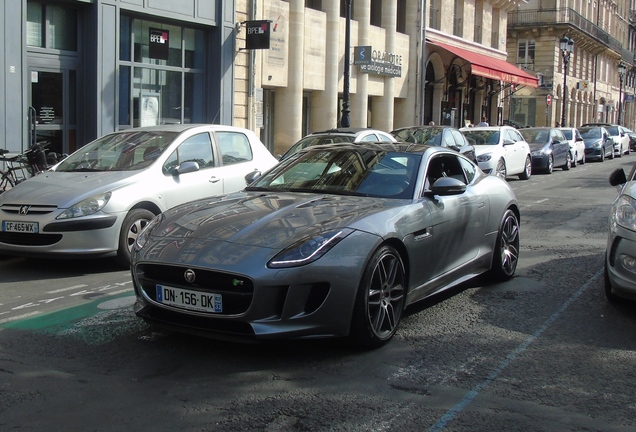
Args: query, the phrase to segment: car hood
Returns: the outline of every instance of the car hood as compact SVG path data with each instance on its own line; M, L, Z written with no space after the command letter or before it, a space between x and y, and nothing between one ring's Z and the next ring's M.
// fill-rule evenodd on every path
M15 204L42 205L51 205L60 208L67 208L84 199L100 193L114 190L137 180L141 173L137 171L82 172L60 172L50 171L32 177L0 195L0 202Z
M405 200L390 200L374 198L302 193L286 193L238 192L230 195L191 202L174 208L163 213L161 223L152 230L152 237L161 242L179 241L184 240L189 243L196 239L195 243L214 243L223 242L276 249L280 249L301 239L308 238L321 233L346 227L363 230L381 235L369 220L370 216L387 211L386 219L382 216L383 221L391 220L391 213L398 213Z
M529 145L530 150L533 151L540 150L546 147L548 145L545 143L528 143Z
M503 152L503 148L501 146L497 145L474 145L475 156L479 156L484 154L493 153L499 153Z
M585 146L588 147L592 147L594 144L599 143L600 143L601 139L599 138L592 138L588 139L584 139Z

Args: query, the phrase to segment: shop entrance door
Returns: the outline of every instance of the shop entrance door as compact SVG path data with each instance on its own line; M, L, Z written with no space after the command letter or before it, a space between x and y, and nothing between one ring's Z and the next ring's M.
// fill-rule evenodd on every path
M76 149L76 111L75 107L76 75L75 70L67 69L50 69L39 67L30 67L29 72L30 77L29 108L29 126L30 140L29 145L36 143L47 144L49 150L58 153L70 153Z

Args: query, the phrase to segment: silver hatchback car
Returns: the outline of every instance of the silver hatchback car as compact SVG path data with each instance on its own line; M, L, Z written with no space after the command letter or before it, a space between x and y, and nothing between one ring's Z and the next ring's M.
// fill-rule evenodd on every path
M30 257L77 258L116 255L122 264L129 265L132 245L143 227L156 215L172 207L189 201L240 190L246 186L245 176L254 172L264 172L279 163L252 131L229 126L188 124L129 129L106 135L82 147L49 171L31 178L0 195L0 254Z
M609 228L605 261L605 281L604 285L606 296L610 301L616 301L622 298L636 300L636 167L636 163L627 177L622 167L612 172L609 179L611 185L618 187L619 193L612 206L609 217Z

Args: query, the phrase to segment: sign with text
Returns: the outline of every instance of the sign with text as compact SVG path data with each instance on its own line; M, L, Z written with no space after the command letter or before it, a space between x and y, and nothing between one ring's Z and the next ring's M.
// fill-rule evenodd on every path
M246 49L270 49L270 34L272 21L268 20L258 20L256 21L245 21L246 31L247 29L246 42Z
M149 31L149 57L153 59L164 60L168 60L169 56L169 30L150 28Z
M354 55L353 64L359 66L360 72L370 74L387 75L385 76L401 77L402 57L401 55L391 53L377 50L370 46L356 46L354 49Z

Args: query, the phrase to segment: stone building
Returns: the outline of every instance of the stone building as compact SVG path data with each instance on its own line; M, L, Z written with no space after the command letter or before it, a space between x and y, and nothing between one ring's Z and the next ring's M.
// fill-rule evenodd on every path
M350 18L350 123L352 127L371 127L388 131L399 127L431 122L449 124L459 127L486 116L492 124L502 123L505 90L513 86L537 87L536 76L507 62L506 33L508 15L522 0L499 1L471 0L453 2L438 0L352 0ZM244 80L235 84L235 124L260 131L262 139L278 155L307 133L336 127L341 123L344 88L344 66L348 0L238 0L237 5L237 22L264 20L272 23L270 49L244 50L246 36L243 24L237 37L236 76ZM363 62L360 56L371 53Z
M539 77L539 85L536 89L528 87L511 90L507 96L504 106L506 118L524 125L540 126L551 125L557 122L576 127L584 123L597 122L620 123L630 128L635 126L634 91L634 57L636 36L634 30L634 1L622 0L530 0L520 4L508 13L508 61ZM560 49L560 41L570 39L572 51L569 55Z

